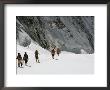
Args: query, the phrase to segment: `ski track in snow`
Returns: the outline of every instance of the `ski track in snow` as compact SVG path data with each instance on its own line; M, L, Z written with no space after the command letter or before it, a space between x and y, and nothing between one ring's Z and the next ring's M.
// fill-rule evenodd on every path
M29 48L27 47L23 47L17 44L17 53L20 52L23 58L24 52L28 52L27 53L29 57L28 66L23 65L23 68L21 68L17 67L17 74L93 74L94 72L94 54L75 54L70 52L62 51L60 55L60 56L55 55L55 59L52 59L51 54L50 52L44 49L37 44L34 44L36 43L32 41L31 46L30 44ZM35 52L36 48L39 52L39 57L40 63L36 63L35 56L34 52ZM56 60L57 59L59 60ZM32 67L29 67L30 66Z

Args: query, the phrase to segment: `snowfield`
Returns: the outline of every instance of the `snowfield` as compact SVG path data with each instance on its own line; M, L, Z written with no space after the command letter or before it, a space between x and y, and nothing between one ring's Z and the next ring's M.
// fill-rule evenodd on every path
M52 59L51 54L50 52L46 50L41 47L36 43L32 41L31 45L29 47L25 47L21 46L18 44L17 45L17 53L21 53L22 58L24 54L24 52L28 52L27 53L29 57L28 66L23 65L23 68L19 68L17 65L17 74L93 74L94 72L94 54L75 54L70 52L62 51L60 55L60 56L55 55L55 59ZM35 55L34 53L36 49L39 51L39 57L40 63L36 63Z

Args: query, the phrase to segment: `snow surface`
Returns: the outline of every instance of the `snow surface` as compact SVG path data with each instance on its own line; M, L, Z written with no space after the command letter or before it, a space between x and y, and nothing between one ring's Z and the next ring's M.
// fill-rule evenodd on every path
M60 56L55 55L55 59L52 59L51 54L48 50L44 49L41 47L36 43L32 41L32 42L29 47L25 47L21 46L18 44L17 45L17 53L21 53L21 54L23 58L24 52L28 52L27 53L29 57L28 66L23 65L23 68L19 68L17 65L17 74L93 74L94 72L94 54L75 54L70 52L62 51L60 55ZM36 48L39 52L39 57L40 63L36 63L35 56L34 52L35 52ZM32 67L29 67L30 66Z

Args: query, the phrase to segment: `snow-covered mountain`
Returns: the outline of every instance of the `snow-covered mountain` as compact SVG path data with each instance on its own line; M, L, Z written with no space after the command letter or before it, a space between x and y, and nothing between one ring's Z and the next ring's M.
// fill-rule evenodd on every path
M27 46L31 44L31 40L35 41L37 43L43 48L49 50L51 49L49 48L55 47L55 46L60 48L63 51L74 52L72 53L79 54L84 53L93 54L94 52L94 17L92 16L17 16L16 19L16 29L17 35L16 40L17 38L17 43L18 43L22 46ZM25 34L23 33L26 32Z

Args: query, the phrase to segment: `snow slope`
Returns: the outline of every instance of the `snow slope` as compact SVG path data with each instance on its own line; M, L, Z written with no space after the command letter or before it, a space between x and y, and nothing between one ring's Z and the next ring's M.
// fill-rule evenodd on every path
M23 64L23 68L21 68L17 67L17 74L93 74L94 70L94 54L75 54L70 52L62 51L59 57L56 55L55 54L55 59L52 59L51 54L50 52L46 50L41 47L36 43L32 41L28 49L28 47L19 46L21 45L17 44L17 53L20 52L22 56L22 58L25 51L26 51L29 56L29 59L28 66L24 66ZM39 55L40 63L36 63L35 57L34 53L36 49L39 51ZM32 67L29 67L30 66Z

